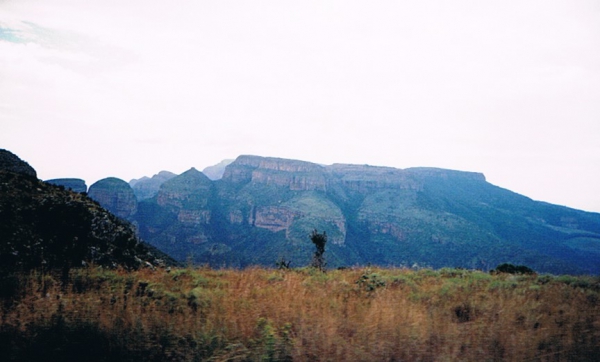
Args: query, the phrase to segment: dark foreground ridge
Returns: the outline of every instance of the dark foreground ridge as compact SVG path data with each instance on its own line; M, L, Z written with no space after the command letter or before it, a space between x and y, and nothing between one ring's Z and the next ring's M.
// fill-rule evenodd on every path
M35 172L25 168L6 167L0 170L0 269L4 272L35 269L50 270L60 269L66 272L72 268L92 264L100 266L134 269L144 266L159 266L173 261L170 257L138 239L131 224L114 216L84 194L66 190L62 187L40 181L34 176Z

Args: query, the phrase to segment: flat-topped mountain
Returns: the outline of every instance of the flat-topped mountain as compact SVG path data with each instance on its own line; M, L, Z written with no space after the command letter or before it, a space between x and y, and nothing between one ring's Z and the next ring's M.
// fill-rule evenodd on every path
M600 215L535 201L488 183L483 174L433 168L398 168L337 164L326 166L302 161L244 155L226 167L221 179L212 181L196 170L191 170L164 183L155 197L140 202L138 212L132 218L139 226L141 237L181 260L190 258L197 262L221 266L271 265L281 258L292 261L292 265L305 265L309 263L313 247L307 235L314 229L326 231L330 240L326 254L330 266L369 264L443 267L447 266L488 269L505 262L528 265L539 271L562 273L600 273Z
M46 180L45 182L58 186L62 186L66 189L71 190L75 192L87 192L87 186L84 180L76 178L61 178L59 179L54 179Z

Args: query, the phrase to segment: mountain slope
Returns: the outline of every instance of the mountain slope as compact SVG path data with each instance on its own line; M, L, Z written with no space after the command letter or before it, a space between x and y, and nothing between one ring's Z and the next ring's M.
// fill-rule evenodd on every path
M335 164L324 166L302 161L252 156L241 156L228 166L220 180L212 181L190 171L163 184L157 196L140 203L139 212L134 218L140 227L140 234L144 239L181 259L191 258L197 262L215 265L245 266L252 264L271 265L281 258L292 261L292 265L305 265L309 263L313 247L308 237L312 229L325 230L329 236L326 255L330 266L369 264L443 267L447 266L488 269L505 262L528 265L539 271L562 273L600 273L600 215L535 201L488 183L482 174L431 168L411 168L402 170L386 167Z
M67 190L63 187L40 181L28 170L17 173L14 168L0 169L0 268L3 272L36 268L69 270L70 268L92 263L100 266L134 268L147 264L160 265L174 262L171 258L151 246L140 241L131 225L111 214L95 202L83 194Z

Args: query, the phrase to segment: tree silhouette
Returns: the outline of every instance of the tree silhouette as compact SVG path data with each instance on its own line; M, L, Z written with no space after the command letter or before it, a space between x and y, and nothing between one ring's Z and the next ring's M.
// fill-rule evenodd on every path
M325 269L326 263L325 259L323 255L325 251L325 245L327 241L327 235L325 231L321 234L315 229L311 232L310 237L311 241L315 244L316 250L313 257L312 266L322 271L326 270Z

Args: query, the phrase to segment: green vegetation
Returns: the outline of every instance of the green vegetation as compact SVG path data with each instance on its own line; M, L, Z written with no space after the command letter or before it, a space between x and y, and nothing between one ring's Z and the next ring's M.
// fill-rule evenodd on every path
M334 270L322 273L314 268L276 270L257 268L239 270L198 268L126 271L90 267L70 271L68 284L61 285L60 275L31 272L0 278L0 348L6 361L170 361L549 361L595 361L600 353L600 280L596 277L490 273L461 269L421 270L369 268Z

